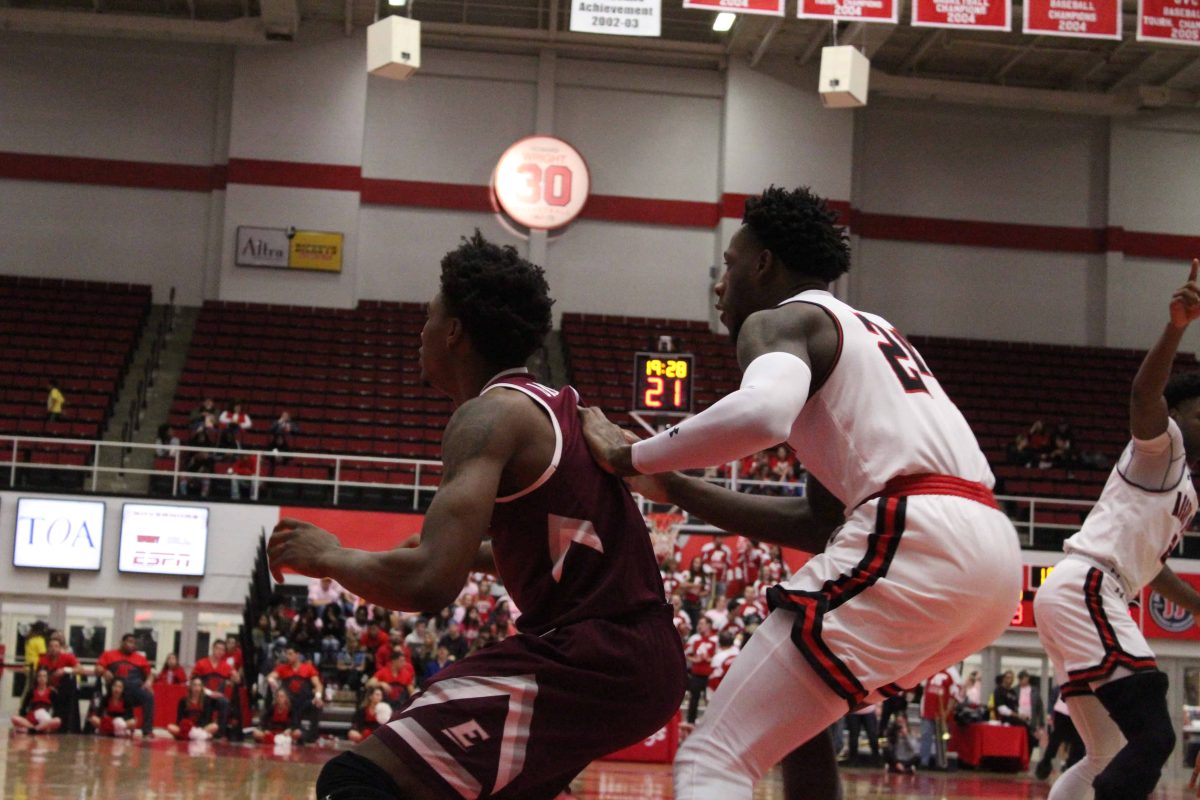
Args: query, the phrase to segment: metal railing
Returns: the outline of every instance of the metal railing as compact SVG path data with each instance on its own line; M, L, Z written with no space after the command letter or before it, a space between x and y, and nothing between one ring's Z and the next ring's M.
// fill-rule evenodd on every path
M424 495L432 495L437 489L436 483L423 484L423 479L440 473L441 462L435 460L305 452L180 446L168 449L160 458L169 457L173 461L170 469L102 465L101 454L106 449L164 452L161 445L62 438L3 435L0 439L0 451L7 460L0 461L0 470L6 471L8 488L26 488L39 491L54 491L53 487L41 487L27 480L19 482L22 471L59 471L81 474L90 492L98 492L102 475L141 475L170 480L170 495L179 496L180 487L195 482L202 487L217 483L229 484L232 494L239 494L241 485L248 484L248 500L260 500L262 488L277 485L323 486L331 489L331 503L336 506L347 488L370 488L411 495L411 508L419 510ZM349 480L342 477L344 469L403 469L406 480L391 482ZM280 466L329 468L330 478L283 477L273 474ZM44 451L51 453L88 453L86 465L56 463L46 460L34 460L35 454ZM188 471L184 467L194 452L215 458L214 471ZM235 472L235 463L252 458L253 472L248 474Z
M92 493L98 491L101 475L143 475L170 480L170 496L178 496L181 485L223 483L248 487L247 500L261 500L263 488L281 485L329 487L329 502L335 506L342 504L347 489L374 489L408 497L406 504L416 511L436 492L442 464L438 460L304 452L221 448L195 448L182 445L166 453L173 461L170 469L101 466L101 454L105 448L153 451L163 449L159 445L45 437L0 435L0 474L7 473L7 487L54 492L54 487L42 487L28 481L18 486L22 470L80 472ZM1024 547L1034 547L1036 533L1051 531L1073 532L1079 528L1083 517L1095 501L1007 495L996 497L1017 528ZM737 462L730 465L728 477L708 477L709 481L737 491L754 491L804 496L805 482L739 478ZM380 469L403 470L404 480L383 482L345 479L346 469ZM89 454L84 466L30 460L41 449ZM281 466L327 467L330 478L280 476L273 473ZM183 468L194 451L213 456L218 465L213 471L189 471ZM1078 510L1080 522L1047 522L1043 511ZM253 459L253 473L245 474L233 472L235 462L248 457ZM683 528L697 532L715 530L688 516Z

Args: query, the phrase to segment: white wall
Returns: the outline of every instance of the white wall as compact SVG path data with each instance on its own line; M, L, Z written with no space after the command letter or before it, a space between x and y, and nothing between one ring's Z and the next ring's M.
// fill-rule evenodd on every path
M175 285L184 304L215 298L348 307L363 298L426 299L436 290L438 260L472 229L531 252L487 210L486 184L498 155L513 141L541 127L576 144L591 166L593 194L632 198L659 212L687 202L714 218L724 199L759 191L768 184L806 185L861 214L947 221L963 241L895 241L876 234L857 237L847 299L881 311L909 333L1145 347L1167 294L1183 276L1178 256L1195 235L1194 211L1200 200L1200 115L1176 112L1113 120L876 98L860 112L825 110L816 98L814 71L768 60L755 69L736 59L722 71L600 63L560 55L550 70L535 57L426 50L423 69L404 83L366 77L362 32L347 38L336 25L309 23L295 44L237 49L0 33L0 272L152 282L160 300ZM650 216L635 222L583 218L549 243L543 262L563 310L710 318L709 273L738 220L689 227ZM93 159L146 162L218 171L232 161L227 191L183 191L2 178L10 155ZM347 235L342 275L255 270L233 266L233 240L237 225L308 227ZM1108 228L1149 235L1151 250L1050 252L981 243L980 231L995 223L1100 235ZM265 185L241 167L275 161L303 183L318 164L344 169L351 185L339 189ZM358 174L403 192L424 183L424 197L362 200ZM463 186L469 201L452 200Z
M137 600L179 602L183 584L199 584L200 594L197 603L224 604L241 609L248 588L260 535L264 528L269 532L279 519L279 506L190 503L186 505L206 505L210 510L206 573L202 578L146 575L118 572L118 558L123 498L95 496L80 499L104 501L106 509L100 571L71 571L69 591L48 589L48 569L18 568L12 566L18 497L54 497L34 492L0 492L0 591L32 598L68 597L73 601L95 600L100 601ZM171 501L152 500L169 505Z
M233 52L214 47L0 33L0 152L141 162L209 168L221 154L216 132L221 103L222 71L227 69ZM151 284L160 303L174 286L182 303L201 302L209 201L207 192L128 188L0 179L0 272L98 280L122 280ZM110 165L104 172L126 171Z

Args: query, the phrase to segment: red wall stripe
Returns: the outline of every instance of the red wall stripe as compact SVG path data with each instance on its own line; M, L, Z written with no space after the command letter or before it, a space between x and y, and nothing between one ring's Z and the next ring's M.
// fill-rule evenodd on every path
M1033 250L1101 253L1106 251L1107 230L1098 229L1001 223L880 214L859 211L854 216L854 230L863 238Z
M22 180L198 192L222 190L233 184L359 192L363 204L486 212L494 210L488 186L366 178L358 166L231 158L228 164L205 166L32 154L0 151L0 179ZM853 209L848 201L830 200L829 205L863 238L997 248L1086 253L1122 252L1129 256L1162 259L1187 259L1200 252L1200 237L1124 230L1118 227L1088 228L1015 224L873 213ZM602 195L592 195L581 216L586 219L712 229L723 219L741 219L747 194L726 193L714 203Z
M0 152L0 178L20 180L114 186L122 187L207 192L213 188L212 181L213 167L203 166L28 154L24 153Z
M363 177L361 199L364 204L451 209L455 210L491 212L490 189L486 187L472 185L394 180Z
M228 165L228 183L359 192L362 184L361 167L356 166L230 158Z

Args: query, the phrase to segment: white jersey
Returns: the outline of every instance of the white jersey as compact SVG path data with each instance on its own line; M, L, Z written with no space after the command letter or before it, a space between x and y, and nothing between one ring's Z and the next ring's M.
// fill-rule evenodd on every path
M832 368L823 383L814 384L811 395L792 428L788 443L808 471L851 509L881 490L889 480L902 475L935 474L955 477L992 487L994 481L989 465L964 417L940 386L914 347L887 321L876 315L856 310L825 291L809 289L782 303L802 302L822 307L834 321L839 331L839 350Z
M1186 461L1181 431L1174 420L1168 419L1168 431L1152 440L1132 440L1113 469L1097 503L1088 515L1080 531L1065 541L1064 551L1097 561L1118 575L1127 598L1133 598L1140 589L1156 577L1190 524L1197 507L1197 496Z

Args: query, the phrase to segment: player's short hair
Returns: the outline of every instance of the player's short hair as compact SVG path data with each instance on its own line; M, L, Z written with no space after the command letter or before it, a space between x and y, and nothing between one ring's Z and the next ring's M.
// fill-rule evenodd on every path
M441 294L450 314L461 320L476 351L490 363L500 367L522 366L542 344L551 327L551 307L554 301L550 298L543 270L520 256L514 247L497 245L486 240L477 229L472 236L444 257L441 263Z
M1176 408L1184 402L1195 397L1200 397L1200 370L1192 370L1192 371L1177 373L1170 378L1164 390L1164 396L1169 408Z
M772 186L761 194L747 198L742 222L760 243L793 272L814 276L828 283L848 271L850 260L848 238L844 228L838 225L838 216L829 207L824 199L816 195L806 186L791 190Z

